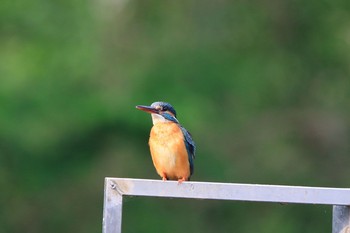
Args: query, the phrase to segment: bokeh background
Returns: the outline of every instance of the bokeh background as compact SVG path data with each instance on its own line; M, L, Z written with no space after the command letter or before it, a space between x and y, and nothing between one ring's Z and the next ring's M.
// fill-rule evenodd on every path
M46 1L42 0L21 1L3 0L0 5L0 231L5 233L70 232L102 232L103 184L105 176L155 179L159 179L152 165L147 144L151 122L149 115L135 109L136 104L148 104L160 100L170 102L178 112L178 119L192 134L197 146L194 181L207 181L341 187L349 187L350 141L350 2L346 0L229 1L225 0L212 1L98 0L91 1L73 0ZM124 205L123 232L285 232L331 232L331 207L323 206L143 198L126 198Z

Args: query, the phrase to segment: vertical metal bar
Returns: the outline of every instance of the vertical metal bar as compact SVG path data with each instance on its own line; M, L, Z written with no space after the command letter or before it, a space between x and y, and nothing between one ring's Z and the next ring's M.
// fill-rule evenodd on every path
M350 206L344 206L334 205L333 208L333 214L332 229L332 233L350 233Z
M118 192L116 184L112 181L106 177L105 181L104 196L103 219L103 233L121 233L122 221L122 206L123 198L122 194Z

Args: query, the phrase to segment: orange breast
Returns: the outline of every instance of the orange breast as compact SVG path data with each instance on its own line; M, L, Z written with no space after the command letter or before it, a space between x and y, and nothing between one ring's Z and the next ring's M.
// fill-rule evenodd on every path
M188 179L190 175L190 168L187 151L185 146L183 133L179 127L176 123L168 122L161 122L154 125L151 131L150 135L149 144L153 163L158 173L161 177L174 180L183 179Z

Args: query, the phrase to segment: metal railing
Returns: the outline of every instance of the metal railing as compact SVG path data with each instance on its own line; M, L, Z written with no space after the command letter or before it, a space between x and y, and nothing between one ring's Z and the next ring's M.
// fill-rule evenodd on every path
M314 187L271 185L246 184L228 183L198 182L184 182L180 184L176 181L167 181L138 179L116 178L105 178L103 219L103 233L121 233L122 225L122 212L123 196L140 196L157 197L180 198L207 199L244 201L265 202L290 203L333 205L332 233L350 233L350 189L344 188L336 188Z

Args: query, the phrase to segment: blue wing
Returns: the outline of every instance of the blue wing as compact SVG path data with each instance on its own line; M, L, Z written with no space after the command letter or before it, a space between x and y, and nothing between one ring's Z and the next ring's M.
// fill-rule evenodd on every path
M190 173L192 176L194 169L194 162L193 162L195 157L195 153L196 147L194 142L191 136L191 135L185 128L180 125L180 127L184 136L184 139L186 147L188 153L188 157L190 165Z

